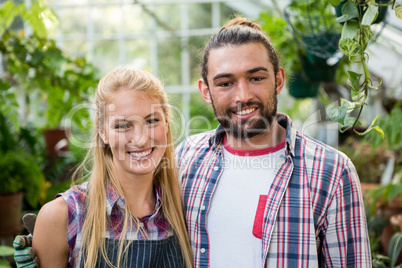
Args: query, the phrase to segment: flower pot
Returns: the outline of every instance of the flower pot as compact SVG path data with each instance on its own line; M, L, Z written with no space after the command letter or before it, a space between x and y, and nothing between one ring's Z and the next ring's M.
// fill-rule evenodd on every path
M23 192L18 192L20 193L4 194L0 195L0 236L13 235L19 232L24 228L21 222L21 216L23 197Z
M296 98L300 98L315 97L318 95L320 84L319 82L313 82L308 80L302 72L294 72L288 82L288 87L290 95L291 95Z
M317 82L334 82L338 66L338 64L331 66L327 64L325 59L321 59L318 57L307 53L307 55L300 57L301 61L302 68L305 74L310 81Z
M68 142L68 138L70 134L70 129L65 129L62 128L58 129L47 129L43 131L44 139L45 137L46 150L46 154L49 156L62 156L67 154L69 150Z
M373 24L376 24L384 21L387 15L388 7L389 6L379 6L378 11L378 15ZM342 16L342 9L346 1L343 2L335 7L336 15L338 17ZM389 0L376 0L375 2L378 4L383 4L388 3L391 1ZM359 12L361 13L362 11L364 15L365 10L363 11L361 6Z

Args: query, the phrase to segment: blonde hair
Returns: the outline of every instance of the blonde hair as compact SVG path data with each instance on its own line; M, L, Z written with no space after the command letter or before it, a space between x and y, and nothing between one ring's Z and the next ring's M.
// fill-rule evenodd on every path
M107 223L106 210L106 187L109 182L124 199L124 195L121 185L115 175L113 163L113 157L110 147L104 143L97 130L94 134L95 145L88 153L75 176L82 176L86 165L91 162L92 167L88 174L90 183L86 194L88 202L85 221L84 220L82 248L84 253L85 267L95 267L99 251L110 266L115 267L107 257L103 239ZM167 147L163 157L154 175L154 181L160 188L162 213L169 222L173 231L177 238L181 249L185 267L193 267L192 253L182 209L178 181L176 173L174 153L171 130L169 124L167 136ZM167 98L160 81L150 73L144 71L121 68L110 73L100 80L95 96L95 104L96 110L95 119L96 129L101 129L105 120L105 112L104 108L107 101L114 93L122 89L145 93L148 97L159 101L166 117L169 118L170 109ZM117 267L119 267L124 253L130 243L124 240L128 228L135 224L139 227L139 220L129 209L126 204L124 222L119 250Z

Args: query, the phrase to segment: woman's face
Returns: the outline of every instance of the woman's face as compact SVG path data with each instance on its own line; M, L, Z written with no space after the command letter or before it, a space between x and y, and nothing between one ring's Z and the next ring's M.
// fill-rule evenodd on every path
M121 89L116 92L110 100L106 103L104 127L100 134L106 144L110 145L113 156L113 161L118 175L126 175L131 176L148 175L153 173L160 162L166 149L168 128L168 120L163 111L162 106L157 99L151 99L141 92L135 92L131 90Z

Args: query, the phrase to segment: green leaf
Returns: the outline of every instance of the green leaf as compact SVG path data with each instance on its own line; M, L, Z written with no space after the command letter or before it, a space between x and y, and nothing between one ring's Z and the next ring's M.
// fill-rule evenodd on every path
M342 52L347 56L350 58L351 57L361 54L362 49L360 45L357 41L348 38L346 39L341 39L339 43L339 47Z
M346 20L348 20L360 17L359 16L359 10L358 10L356 5L350 1L347 1L343 7L342 8L342 15L347 15L348 19Z
M371 3L365 12L362 19L362 25L369 26L371 25L377 16L378 10L378 6L372 4Z
M391 260L391 267L395 267L394 266L400 253L402 249L402 233L398 232L393 235L389 243L389 249L388 247L389 255L389 256Z
M358 121L356 122L356 119L355 117L347 117L349 118L345 118L344 122L344 126L352 126L355 122L357 123L354 125L356 126L360 126L362 125L360 121Z
M9 263L4 260L1 260L0 258L0 268L12 268L12 267Z
M341 0L330 0L328 1L332 4L330 5L337 6L343 1Z
M349 79L348 79L347 83L351 88L352 99L355 100L357 99L359 95L360 85L360 79L362 75L362 74L351 71L348 71L349 75Z
M341 98L340 100L341 102L341 106L345 103L349 104L348 105L348 107L347 112L349 113L355 109L358 104L357 102L351 102L345 99Z
M0 35L2 35L7 28L11 26L11 25L15 19L22 11L24 7L22 4L20 5L15 6L13 2L11 1L7 1L0 5Z
M348 103L343 103L342 106L338 107L337 105L332 105L334 104L329 105L326 109L327 114L331 119L332 120L341 124L342 125L344 125L344 121L346 116L348 107Z
M11 86L9 82L5 81L4 82L1 78L0 81L0 91L4 91L8 90Z
M13 247L5 246L0 246L0 256L12 256L14 253L14 249Z
M376 126L372 129L376 130L381 136L383 140L385 135L384 132L381 128L382 127Z
M359 25L357 21L348 21L343 25L342 30L341 39L354 39L357 35L359 31Z
M370 40L372 35L372 31L370 26L362 26L361 39L361 43L362 50L365 50Z
M395 12L395 15L400 19L402 19L402 4L398 5L394 8Z

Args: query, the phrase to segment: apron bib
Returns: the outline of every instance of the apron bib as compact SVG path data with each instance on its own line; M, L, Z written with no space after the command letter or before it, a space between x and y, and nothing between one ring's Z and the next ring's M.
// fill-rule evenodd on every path
M174 235L161 240L138 240L132 241L127 250L127 253L124 253L122 257L122 267L127 268L135 267L164 268L183 268L183 261L180 246ZM114 265L117 263L120 240L105 238L105 248L108 258ZM110 267L99 252L97 264L96 262L95 268L103 268ZM80 267L84 268L83 260L82 259Z

